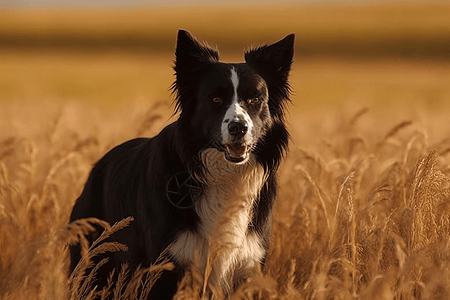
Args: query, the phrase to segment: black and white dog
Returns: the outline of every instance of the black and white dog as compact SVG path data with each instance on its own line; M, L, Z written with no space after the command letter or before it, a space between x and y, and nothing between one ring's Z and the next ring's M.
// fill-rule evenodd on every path
M151 299L171 299L177 288L177 283L184 271L197 259L203 271L207 296L225 297L250 273L263 265L268 248L271 223L271 213L277 190L277 169L287 149L289 136L284 121L284 108L289 101L290 89L288 78L293 59L294 35L289 35L277 43L256 48L245 53L245 63L220 63L218 51L199 42L187 31L179 30L175 64L176 80L173 85L179 119L165 128L156 137L134 139L114 148L96 163L73 209L70 221L92 216L113 223L131 215L135 219L130 226L116 233L114 240L127 244L129 251L110 254L110 262L99 271L99 286L105 285L108 272L126 262L131 269L152 264L167 247L170 257L176 266L175 270L165 272L152 289ZM71 251L71 271L80 259L80 246L72 246Z

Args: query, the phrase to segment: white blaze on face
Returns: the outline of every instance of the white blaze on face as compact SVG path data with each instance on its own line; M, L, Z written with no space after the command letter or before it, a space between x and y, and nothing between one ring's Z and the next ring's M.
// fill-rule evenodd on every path
M243 107L239 103L238 89L239 85L239 78L234 68L231 68L231 77L230 77L233 87L233 93L232 102L226 112L221 126L222 141L225 145L232 142L232 138L228 131L228 127L229 123L233 121L237 122L241 121L245 121L247 125L248 129L243 139L244 143L249 144L252 142L252 138L251 134L253 127L253 123L250 117Z

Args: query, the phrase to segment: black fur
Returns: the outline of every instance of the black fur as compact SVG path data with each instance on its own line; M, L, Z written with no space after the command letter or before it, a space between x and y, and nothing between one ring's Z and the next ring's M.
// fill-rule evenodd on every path
M169 244L174 241L180 231L189 229L195 232L200 220L194 208L182 209L175 207L167 200L166 185L174 175L183 172L190 174L202 174L204 166L199 161L199 153L203 148L212 147L223 150L216 136L230 96L229 68L234 67L243 83L239 87L239 94L243 97L257 97L255 85L262 82L267 86L268 95L260 95L266 101L257 106L245 104L250 116L255 117L259 138L252 151L268 175L252 215L253 220L249 225L249 232L256 231L262 239L266 251L269 246L271 211L276 195L276 174L279 164L287 149L289 136L284 123L284 109L289 97L288 75L292 64L294 35L290 35L275 44L254 49L245 54L246 63L228 64L220 62L218 51L200 43L186 31L180 30L178 34L175 66L176 80L172 87L176 98L176 109L179 113L179 119L165 128L156 137L134 139L114 148L96 163L79 198L74 206L70 219L72 221L87 217L95 217L113 223L131 215L135 219L130 226L116 233L112 238L129 246L129 251L109 254L110 262L99 271L98 284L100 288L105 284L109 272L126 262L133 271L138 265L145 266L152 264ZM176 289L177 282L183 274L183 266L177 266L175 270L165 272L152 290L151 299L171 299ZM71 251L71 272L80 259L79 246L72 246ZM213 97L219 97L224 102L217 106L209 100ZM90 237L91 242L99 233L97 233Z

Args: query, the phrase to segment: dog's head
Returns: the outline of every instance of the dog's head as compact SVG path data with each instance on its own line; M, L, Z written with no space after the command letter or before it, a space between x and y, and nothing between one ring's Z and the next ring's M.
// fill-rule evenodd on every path
M224 63L219 61L219 52L199 42L187 31L180 30L178 34L175 65L176 80L172 87L176 95L176 108L180 113L180 122L195 134L200 136L199 140L205 141L210 147L214 147L224 152L225 158L229 161L235 163L245 163L252 152L257 151L259 144L263 143L266 136L273 126L283 125L283 109L289 98L290 88L288 82L288 77L293 58L294 34L289 35L276 43L256 48L245 53L245 63Z

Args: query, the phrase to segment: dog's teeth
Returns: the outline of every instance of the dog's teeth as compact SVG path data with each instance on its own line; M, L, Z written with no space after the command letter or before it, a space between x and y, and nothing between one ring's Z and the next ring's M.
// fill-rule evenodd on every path
M240 150L239 148L238 151L233 151L232 148L227 145L225 145L225 157L228 161L236 163L239 163L245 161L248 157L248 153L247 151L248 147L246 146L240 146Z

